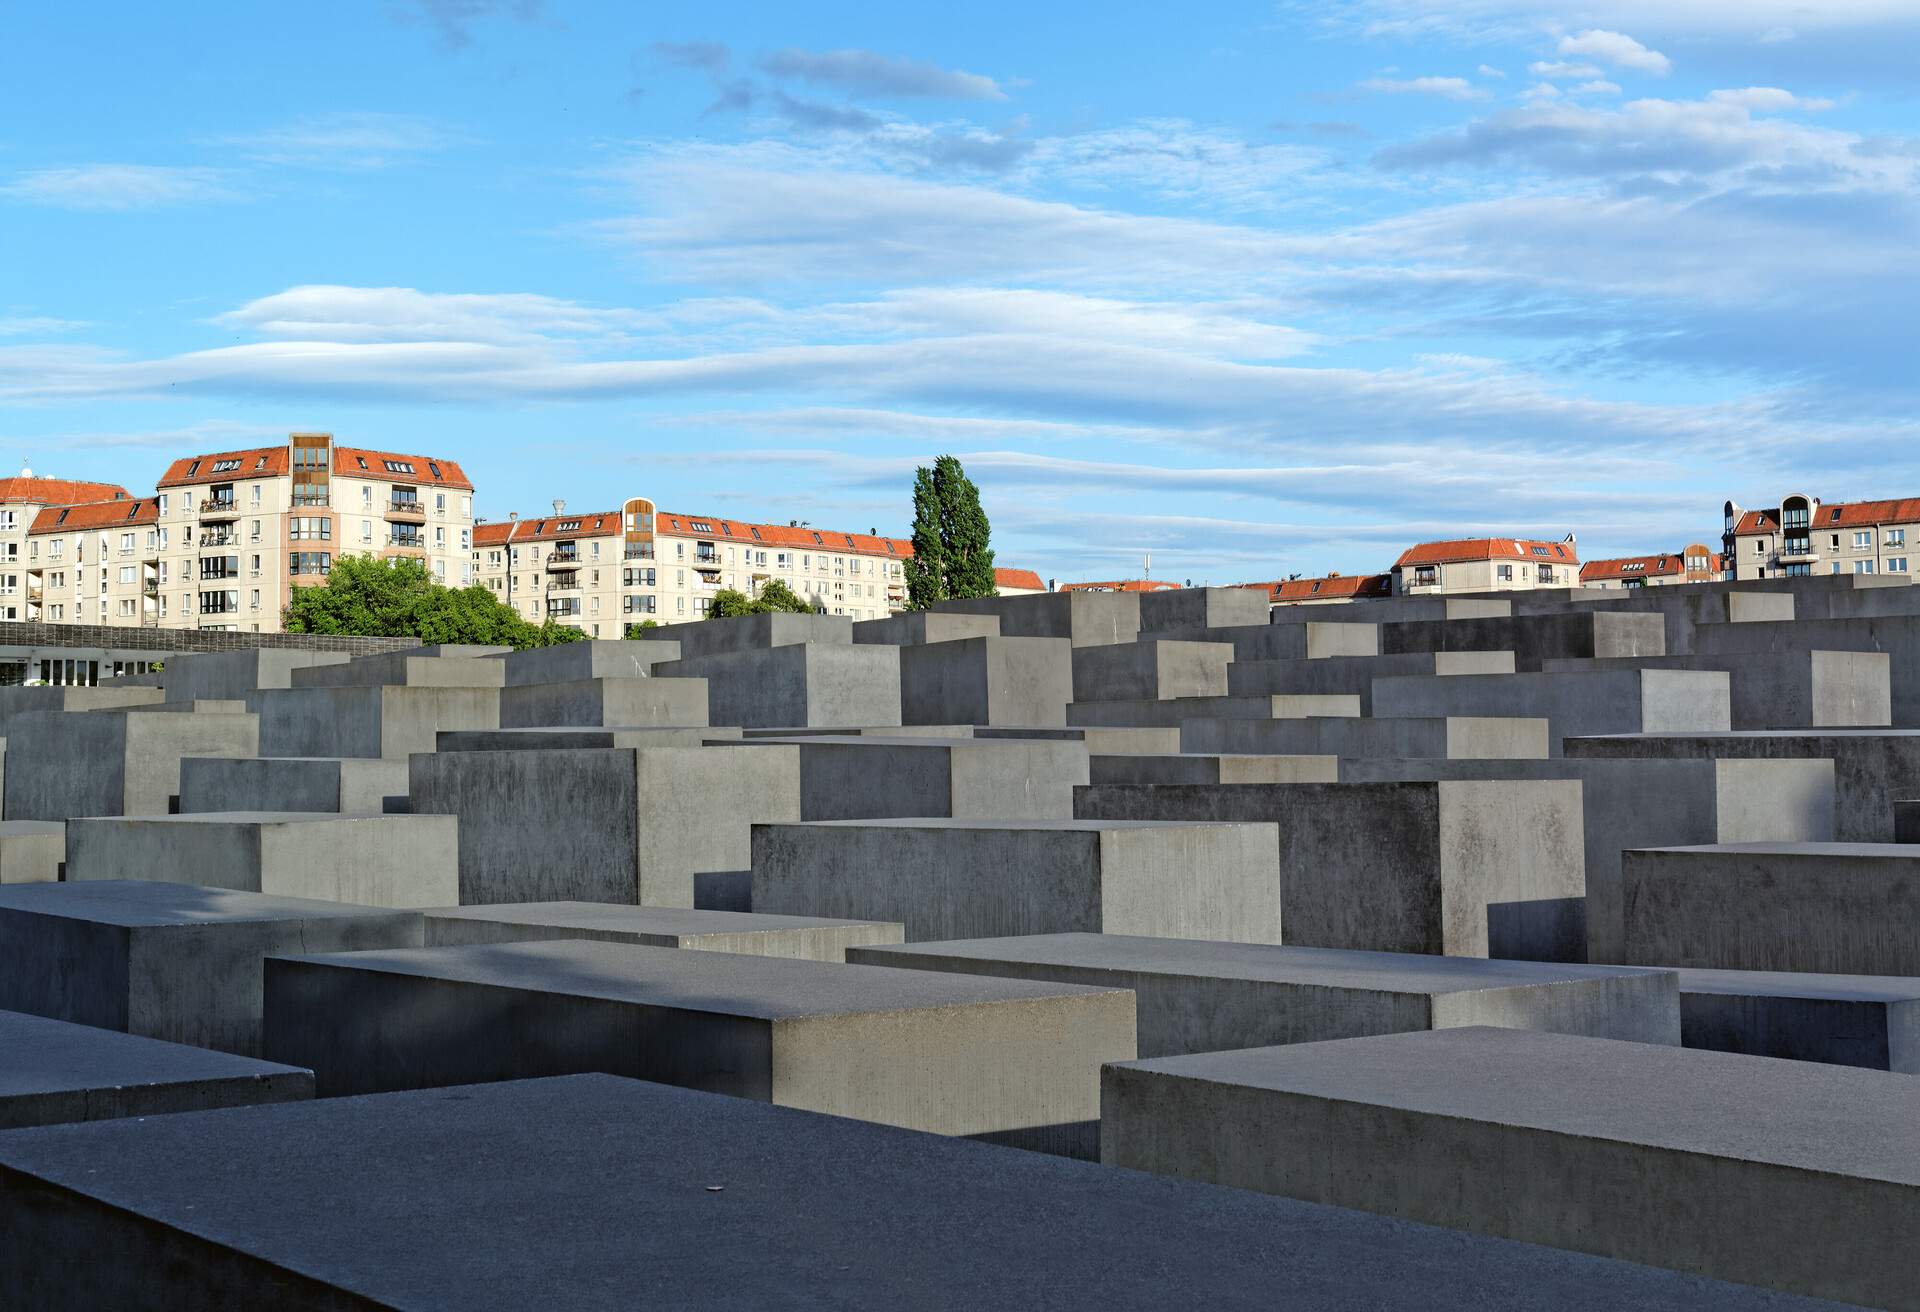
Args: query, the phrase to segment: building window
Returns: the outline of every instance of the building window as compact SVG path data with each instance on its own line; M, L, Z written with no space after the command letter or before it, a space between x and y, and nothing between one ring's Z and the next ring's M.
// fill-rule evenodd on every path
M1858 560L1854 562L1854 574L1873 574L1875 571L1874 562L1870 560Z
M289 572L293 575L326 575L330 569L332 555L327 552L294 552L289 555Z
M1908 563L1906 557L1889 557L1885 563L1886 571L1890 573L1908 573Z
M1857 550L1862 550L1870 548L1872 544L1872 531L1856 531L1853 536L1853 547Z
M1509 564L1500 564L1497 568L1497 577L1499 581L1507 582L1513 580L1513 566ZM1314 590L1318 591L1319 584L1315 584Z

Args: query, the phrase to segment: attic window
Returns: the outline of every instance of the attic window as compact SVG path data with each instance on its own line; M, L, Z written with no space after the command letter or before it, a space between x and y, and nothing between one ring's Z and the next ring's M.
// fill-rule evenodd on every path
M365 470L369 468L364 457L356 457L356 463L359 469Z
M897 554L892 540L887 540L886 545L889 554Z
M415 474L414 464L408 461L389 459L385 459L382 464L387 471L396 473Z
M1837 507L1830 510L1830 522L1836 522L1841 518L1842 508Z
M750 533L754 540L758 541L763 540L760 531L757 527L750 527Z
M1532 554L1542 556L1548 555L1548 549L1544 546L1535 545L1531 548Z
M811 535L813 540L816 545L824 545L824 541L821 535L818 531L814 531Z
M713 531L710 523L706 521L689 521L689 526L692 531L702 533L710 533Z
M137 516L141 508L141 502L135 501L127 513L127 518L132 519Z
M256 458L254 469L261 470L265 469L269 458L264 454Z
M216 473L227 472L239 469L242 462L237 458L216 460L212 465L210 472Z
M186 476L191 477L198 473L201 461L197 459L190 463L186 471Z
M1322 586L1320 582L1316 581L1311 586L1310 592L1317 594L1320 590Z
M433 478L438 479L443 477L440 467L435 461L427 461L428 468Z
M580 527L580 520L572 520L568 521L561 521L556 526L556 531L563 531L578 530Z
M851 550L855 548L855 544L851 535L845 535L847 547Z

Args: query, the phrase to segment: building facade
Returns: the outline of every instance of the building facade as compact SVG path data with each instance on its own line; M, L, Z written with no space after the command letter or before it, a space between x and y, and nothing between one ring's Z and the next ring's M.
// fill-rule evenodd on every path
M1920 548L1920 498L1823 504L1817 497L1795 493L1784 498L1778 507L1749 511L1730 501L1724 507L1724 548L1731 561L1731 577L1737 580L1834 574L1888 574L1912 579L1910 544Z
M1627 590L1645 587L1716 581L1722 576L1722 559L1719 553L1704 544L1693 543L1676 552L1653 555L1590 561L1580 567L1580 585L1584 588L1603 590Z
M157 543L155 623L163 627L278 632L284 608L298 587L324 584L334 558L348 553L419 559L437 581L456 587L472 582L472 486L458 464L450 460L337 446L329 433L294 433L286 445L193 456L174 461L156 486Z
M35 618L28 585L28 534L41 511L50 506L63 506L130 498L128 490L115 484L38 477L27 467L18 476L0 479L0 620L20 621Z
M159 546L157 502L152 498L125 498L40 509L26 535L24 609L19 618L38 622L140 627L157 625Z
M666 624L702 618L709 612L714 595L727 588L755 597L767 582L777 579L821 611L861 619L882 618L904 607L906 595L903 561L912 555L910 542L876 535L820 530L797 523L777 525L660 511L646 498L629 498L620 509L570 514L557 502L552 515L482 524L475 528L471 563L475 579L532 623L552 619L594 637L619 638L629 626L650 620Z
M1391 570L1394 596L1422 596L1578 587L1580 566L1575 535L1569 534L1559 542L1504 538L1484 538L1423 543L1404 551Z

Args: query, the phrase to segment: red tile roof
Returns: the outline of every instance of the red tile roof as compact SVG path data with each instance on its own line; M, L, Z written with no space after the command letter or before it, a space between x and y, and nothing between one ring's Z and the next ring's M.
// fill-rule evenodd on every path
M1070 583L1060 585L1060 591L1084 590L1089 591L1142 592L1179 589L1182 585L1171 581L1151 580L1119 580L1112 581Z
M1827 528L1853 528L1886 524L1910 524L1920 522L1920 498L1899 498L1886 500L1816 504L1809 525L1812 530ZM1745 511L1737 522L1734 531L1736 535L1771 533L1781 531L1781 513L1778 507L1762 510Z
M1565 543L1540 540L1501 538L1477 538L1417 544L1403 552L1394 565L1395 570L1408 566L1502 559L1545 559L1552 563L1578 563L1576 552Z
M996 567L995 572L996 588L1012 588L1036 591L1045 591L1045 586L1037 572L1028 569L1006 568Z
M288 472L288 447L280 446L210 453L178 459L171 463L156 485L159 489L231 481L238 478L278 476ZM240 463L237 468L216 473L212 471L213 464L236 460Z
M48 506L37 513L28 531L30 535L61 533L85 530L112 528L156 523L158 519L157 501L153 498L120 498L67 506Z
M458 463L440 458L335 446L333 450L333 474L338 475L402 481L413 485L443 487L472 492L473 486ZM413 465L413 473L385 470L383 462L391 460Z
M126 498L130 495L126 488L116 484L24 476L0 478L0 504L72 505L78 503Z
M1370 575L1332 575L1321 578L1304 578L1240 585L1244 587L1267 590L1270 600L1276 604L1385 596L1391 595L1391 576L1387 574Z
M1736 523L1734 531L1736 535L1776 532L1779 527L1779 511L1746 511Z
M1690 544L1679 551L1654 555L1590 561L1582 566L1580 576L1582 583L1587 581L1684 575L1687 571L1686 559L1689 555L1709 558L1706 569L1709 573L1717 567L1719 554L1703 544Z
M377 451L340 446L331 447L334 475L403 481L416 485L444 487L472 491L472 485L457 462L431 457ZM282 446L209 453L174 460L157 483L157 488L200 485L251 478L285 476L289 470L289 447ZM386 470L383 462L391 460L412 464L414 472L409 474ZM238 460L238 467L214 472L214 464Z
M655 531L658 536L742 543L747 546L815 550L903 559L913 555L911 541L864 534L750 522L671 512L655 512ZM622 512L615 510L483 524L474 529L475 546L499 546L511 540L514 544L552 540L566 540L624 533ZM563 523L579 525L562 531L558 526Z

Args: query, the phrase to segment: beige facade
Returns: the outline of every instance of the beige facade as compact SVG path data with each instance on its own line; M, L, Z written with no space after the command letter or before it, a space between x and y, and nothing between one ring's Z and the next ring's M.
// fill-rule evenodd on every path
M1497 538L1454 540L1419 544L1404 552L1391 570L1395 596L1424 596L1579 587L1580 569L1575 536L1570 533L1561 541Z
M40 509L27 533L24 569L26 608L22 618L39 622L138 627L156 624L158 553L157 503L151 498L124 499Z
M752 596L775 578L824 612L859 619L882 618L905 606L904 560L911 555L911 544L899 539L818 529L795 523L782 526L659 511L646 498L629 498L620 509L571 514L558 502L552 515L477 525L471 562L475 580L533 623L552 619L594 637L615 638L646 620L667 624L705 617L717 592L728 588Z
M1786 496L1777 508L1749 511L1729 501L1724 508L1724 546L1731 559L1731 576L1738 580L1832 574L1882 574L1913 579L1912 556L1920 550L1920 498L1826 504L1805 493Z
M36 477L29 468L14 478L0 478L0 620L13 621L40 619L41 597L34 592L37 586L43 594L45 584L29 585L29 535L39 514L48 507L128 499L127 489L115 484ZM71 599L60 602L64 611L71 607Z

